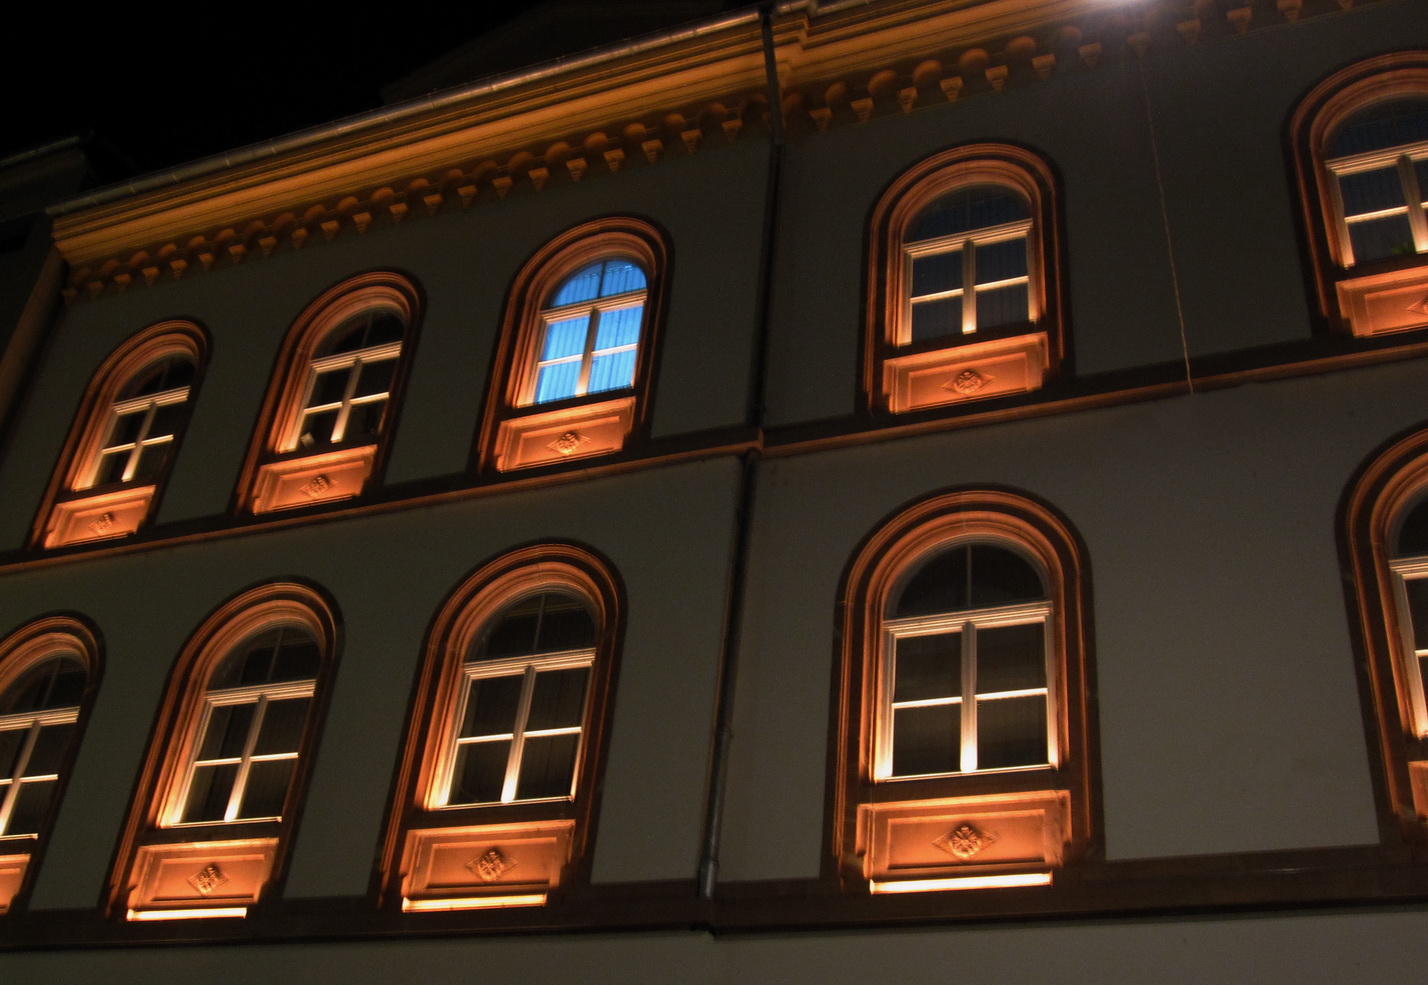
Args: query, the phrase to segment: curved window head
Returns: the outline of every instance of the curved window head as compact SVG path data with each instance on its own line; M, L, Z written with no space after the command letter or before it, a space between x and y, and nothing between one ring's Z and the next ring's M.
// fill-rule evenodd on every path
M864 354L864 383L870 410L900 412L1035 389L1059 363L1063 349L1059 287L1059 241L1052 202L1054 184L1049 167L1037 155L1009 145L981 144L947 150L914 166L894 181L872 211L868 318Z
M491 388L481 437L480 462L490 468L508 470L612 453L624 448L633 435L644 434L649 416L649 394L663 287L669 271L663 236L649 224L635 218L617 217L592 221L565 232L540 249L518 273L511 294L495 369L499 382Z
M534 370L530 403L538 404L629 388L633 383L647 291L647 275L635 261L623 258L606 258L581 267L556 287L541 313L544 335Z
M418 307L417 289L408 279L390 271L358 276L335 286L313 301L295 322L286 339L278 373L273 380L263 412L266 423L256 435L243 471L241 504L256 514L360 496L379 468L388 448L394 410L408 360Z
M1305 216L1315 253L1317 280L1325 313L1358 336L1428 327L1428 315L1419 303L1428 287L1428 51L1379 56L1350 66L1317 85L1300 104L1292 120Z
M205 346L201 332L189 323L167 322L152 326L128 341L105 362L91 384L68 441L63 469L53 482L42 511L38 536L45 547L122 537L137 531L151 514L189 416Z

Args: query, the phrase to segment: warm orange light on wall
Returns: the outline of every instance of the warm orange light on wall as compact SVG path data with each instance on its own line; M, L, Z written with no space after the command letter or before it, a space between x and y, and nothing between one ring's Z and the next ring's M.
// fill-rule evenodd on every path
M403 912L426 912L515 907L542 906L546 904L548 897L544 894L518 895L422 900L403 899L402 908Z
M160 910L128 910L125 918L131 921L151 921L189 919L229 918L246 918L247 907L216 907L214 908L199 908Z
M1051 885L1052 881L1052 872L1033 872L996 875L878 882L869 881L870 893L901 893Z

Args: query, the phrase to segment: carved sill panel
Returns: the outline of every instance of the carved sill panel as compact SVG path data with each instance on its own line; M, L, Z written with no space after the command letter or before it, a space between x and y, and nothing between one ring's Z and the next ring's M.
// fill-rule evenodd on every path
M547 892L557 886L570 859L574 820L563 820L520 824L417 830L408 832L402 865L403 910L455 909L505 905L543 905Z
M241 916L259 897L270 876L277 847L277 838L141 846L136 854L132 882L127 902L129 920L195 916Z
M1010 877L1009 882L1027 873L1047 873L1061 863L1068 826L1068 806L1064 791L1038 791L1027 793L862 806L859 826L865 833L864 876L875 891L897 891L899 883L945 881L944 885L929 885L924 888L957 888L954 880L965 877L985 880L984 885L996 884L986 877Z
M148 485L57 502L52 509L42 544L48 548L126 536L136 531L146 518L156 487Z
M372 471L377 446L374 444L263 464L257 471L252 494L252 512L258 514L354 497L360 494Z
M1355 336L1362 337L1428 327L1428 266L1341 280L1336 284L1341 314Z
M957 346L953 348L889 358L884 361L882 386L891 412L898 413L1035 389L1041 386L1049 364L1048 340L1045 333L1038 332L1009 338Z
M29 861L29 853L0 856L0 914L8 911L12 901L19 890Z
M497 429L493 459L496 470L505 471L610 453L621 449L633 426L635 396L627 396L596 403L527 414L502 420Z
M1409 761L1408 766L1415 811L1421 823L1428 822L1428 761Z

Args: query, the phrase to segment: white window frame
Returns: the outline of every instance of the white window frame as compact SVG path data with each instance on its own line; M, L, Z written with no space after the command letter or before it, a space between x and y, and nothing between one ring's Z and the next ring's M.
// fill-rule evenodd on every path
M1409 706L1413 733L1420 738L1428 738L1428 697L1425 697L1424 681L1419 658L1428 657L1428 649L1418 649L1415 643L1411 607L1407 589L1407 581L1428 579L1428 555L1391 559L1387 565L1395 576L1394 585L1401 654L1400 671L1403 675L1403 684Z
M1325 166L1334 179L1328 182L1338 228L1341 232L1343 263L1346 268L1356 264L1350 230L1353 224L1404 214L1408 217L1416 252L1420 254L1428 253L1428 202L1428 189L1420 188L1414 166L1416 162L1428 160L1428 140L1325 160ZM1351 216L1346 214L1339 179L1350 175L1389 168L1394 167L1397 173L1404 205Z
M1023 285L1027 286L1027 320L1035 323L1037 315L1032 287L1032 273L1035 269L1030 243L1033 225L1032 217L1021 220L908 243L903 246L907 289L903 304L903 316L900 320L898 346L912 343L912 315L915 304L955 298L962 298L962 334L971 335L978 331L976 298L978 294L1001 288ZM1022 240L1027 256L1027 275L982 283L976 281L975 247L1017 240ZM913 269L915 259L958 251L962 251L962 287L923 295L913 295ZM1008 195L1014 195L1009 189L1000 189Z
M79 705L65 708L13 713L0 716L0 732L27 730L10 774L0 778L0 842L34 838L37 834L29 832L11 834L9 830L15 804L23 785L34 783L57 783L60 773L31 776L24 775L43 727L76 723L79 715Z
M592 671L596 652L593 648L500 659L467 661L462 668L461 694L455 708L440 777L438 808L463 808L515 803L541 803L573 800L579 783L593 675L587 672L579 726L533 730L526 729L536 678L541 672L574 669ZM569 790L565 796L536 798L516 797L526 739L574 734L579 736ZM462 746L495 741L511 741L500 800L453 803L451 798L458 752ZM473 690L472 684L477 680L522 676L522 687L512 732L465 738L459 735Z
M280 451L297 451L307 418L333 410L339 411L328 443L334 446L340 445L346 440L346 430L353 408L379 402L386 403L390 401L391 387L378 393L354 396L364 365L399 360L404 342L400 340L352 351L315 358L309 362L301 408L294 418ZM345 369L349 372L341 399L334 402L316 404L312 402L317 380L323 374ZM385 411L384 419L378 433L385 427Z
M301 736L298 751L258 755L254 751L265 717L268 704L273 701L314 697L316 679L249 685L208 691L204 697L204 708L198 726L192 737L192 750L186 761L181 784L165 826L179 828L210 826L237 822L272 821L281 820L281 814L249 817L238 817L253 763L288 760L297 761L301 754ZM222 819L202 821L183 821L194 776L199 768L238 764L225 814ZM242 751L238 756L198 759L215 709L246 704L256 705Z
M550 403L587 396L591 371L595 358L627 351L637 353L644 333L643 314L648 292L647 288L541 310L539 315L541 327L532 364L532 370L524 388L521 405L536 406L536 391L541 371L545 367L580 362L575 393L541 402ZM640 331L634 343L604 348L595 348L602 313L639 307L641 314ZM586 337L581 353L552 359L542 358L551 324L576 318L588 314ZM633 387L634 375L627 386L604 392L615 392ZM635 263L648 282L649 274ZM604 259L623 259L616 256ZM557 288L565 284L563 279Z
M119 482L132 483L143 453L148 447L174 443L178 432L155 436L150 433L154 419L161 408L185 404L189 399L190 387L185 385L155 394L151 394L115 401L110 407L104 429L105 438L87 465L76 490L85 490L94 486L107 458L114 454L127 453L127 461ZM122 418L139 413L145 414L133 442L110 443Z
M954 611L949 613L884 620L872 767L875 782L954 776L972 773L1005 773L1059 766L1058 713L1053 696L1059 693L1051 632L1052 604L1046 600L1022 604ZM988 769L977 768L976 704L981 701L1038 695L1045 697L1047 756L1046 763ZM960 770L909 775L893 774L893 712L899 708L954 704L961 706ZM1046 687L1000 692L978 693L976 689L977 666L976 630L1030 624L1042 625ZM960 697L894 702L896 649L899 639L944 634L960 632L962 684Z

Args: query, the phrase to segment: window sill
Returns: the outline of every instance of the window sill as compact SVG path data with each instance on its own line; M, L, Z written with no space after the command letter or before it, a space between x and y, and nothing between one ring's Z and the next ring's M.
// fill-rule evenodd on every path
M29 852L14 854L0 855L0 913L7 912L23 881L30 858Z
M515 416L499 422L494 445L493 464L498 471L507 471L620 451L632 429L636 397L630 396Z
M271 874L278 845L276 837L237 840L140 846L136 853L131 888L125 902L130 920L210 916L241 916L246 907L256 903Z
M1364 276L1352 276L1338 281L1336 285L1340 313L1354 336L1365 337L1428 327L1428 265L1380 272Z
M570 860L575 823L572 819L529 823L409 830L401 864L402 909L410 911L464 909L494 906L542 905L549 891L558 886Z
M1049 366L1049 344L1045 331L1027 334L924 352L887 358L882 365L882 387L891 413L902 413L932 407L1039 389Z
M376 443L361 446L270 462L259 467L254 483L251 504L251 513L258 514L351 498L360 494L372 472L377 448Z
M155 485L144 485L55 502L43 539L44 548L54 548L93 541L117 538L132 534L141 526L147 515L156 489Z
M1070 826L1068 797L1064 791L1039 790L1021 793L989 795L861 806L858 812L862 857L861 877L875 891L896 891L914 888L954 889L958 879L1019 878L1045 873L1061 864Z

